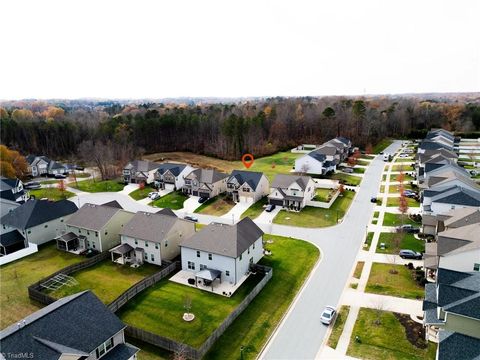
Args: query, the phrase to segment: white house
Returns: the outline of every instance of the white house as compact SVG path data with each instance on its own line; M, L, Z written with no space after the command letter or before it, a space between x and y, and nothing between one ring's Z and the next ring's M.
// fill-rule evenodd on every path
M271 189L268 198L269 204L278 205L290 210L298 211L305 207L307 202L315 197L315 184L311 177L307 176L288 175L280 174L275 177L275 178L271 185Z
M77 206L72 202L68 200L63 200L54 202L43 200L30 200L3 216L0 220L2 227L1 232L8 232L16 229L25 237L28 242L38 245L40 245L52 240L65 231L65 225L71 215L77 211Z
M46 175L48 174L48 170L49 164L51 161L48 157L44 156L27 155L26 159L28 163L28 169L32 176L35 177L39 176Z
M163 163L159 165L159 166L154 175L155 182L155 186L159 189L166 190L177 190L182 189L185 183L184 177L191 173L195 168L185 164L171 163Z
M255 264L263 257L263 232L250 218L246 217L234 225L230 225L217 223L212 223L181 243L181 254L182 270L190 272L197 278L219 280L223 282L227 281L232 284L239 282L244 276L248 274L251 264Z
M269 182L265 175L260 172L255 172L238 170L234 170L227 180L227 194L232 198L234 202L249 203L254 203L269 194Z
M29 199L29 195L27 191L25 191L24 185L22 181L17 178L13 179L2 177L0 177L0 198L9 201L15 202L20 204L24 202ZM2 209L2 213L4 212Z
M319 174L323 175L331 171L335 171L337 166L340 162L340 155L337 151L337 148L333 146L326 146L324 145L319 148L312 151L302 156L295 160L295 172L299 173L312 174Z
M464 188L460 186L453 186L450 188L436 191L435 189L429 190L425 190L422 195L423 198L421 206L422 212L430 214L444 214L454 209L463 208L472 208L476 209L480 207L480 191L474 191L468 188Z
M137 212L133 217L123 228L120 233L121 244L109 251L112 253L112 260L123 264L128 263L134 263L141 264L145 262L161 266L163 261L167 260L171 261L180 254L180 242L191 236L195 233L195 225L193 222L178 218L170 209L164 209L157 213Z
M150 184L154 181L155 173L161 164L149 161L139 160L134 160L126 165L123 170L123 177L125 183L141 183Z

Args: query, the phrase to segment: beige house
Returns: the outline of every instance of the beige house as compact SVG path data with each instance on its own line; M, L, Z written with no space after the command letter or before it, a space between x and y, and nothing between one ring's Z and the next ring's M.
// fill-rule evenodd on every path
M176 257L180 255L180 242L191 236L195 233L195 225L193 222L178 218L170 209L164 209L157 213L137 212L123 228L120 232L121 244L110 250L112 257L112 261L123 264L141 264L145 262L161 266L163 260L171 261Z
M254 203L269 194L269 181L263 173L257 172L234 170L231 174L227 181L227 194L237 203Z
M268 197L269 204L272 204L283 207L289 210L298 211L304 208L309 200L312 200L315 195L315 184L312 178L308 176L287 175L279 174L275 178L271 186L270 194Z
M211 198L225 192L228 175L211 169L197 169L192 171L184 177L185 183L182 188L183 193L189 195L198 196L204 198Z
M126 224L133 218L134 214L117 207L105 205L98 205L87 203L78 210L66 223L66 234L62 235L57 238L57 247L61 250L78 253L84 250L92 249L100 252L104 252L120 244L120 233Z

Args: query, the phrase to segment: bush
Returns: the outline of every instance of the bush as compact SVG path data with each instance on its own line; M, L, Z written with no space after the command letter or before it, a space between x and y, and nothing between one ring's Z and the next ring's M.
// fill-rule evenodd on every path
M412 262L409 262L407 265L407 266L409 270L413 270L414 268L414 266Z

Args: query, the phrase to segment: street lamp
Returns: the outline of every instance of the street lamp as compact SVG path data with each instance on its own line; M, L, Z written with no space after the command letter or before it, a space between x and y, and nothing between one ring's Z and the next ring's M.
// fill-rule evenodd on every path
M241 345L240 350L240 359L243 360L243 352L245 348L243 345Z

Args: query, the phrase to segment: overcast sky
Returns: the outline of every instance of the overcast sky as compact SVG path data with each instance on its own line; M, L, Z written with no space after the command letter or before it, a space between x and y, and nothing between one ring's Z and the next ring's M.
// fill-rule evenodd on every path
M0 99L101 97L106 98L152 98L193 96L218 96L222 97L259 96L333 95L426 92L453 92L480 91L480 48L479 1L399 0L270 1L254 0L131 1L115 0L17 0L0 2Z

